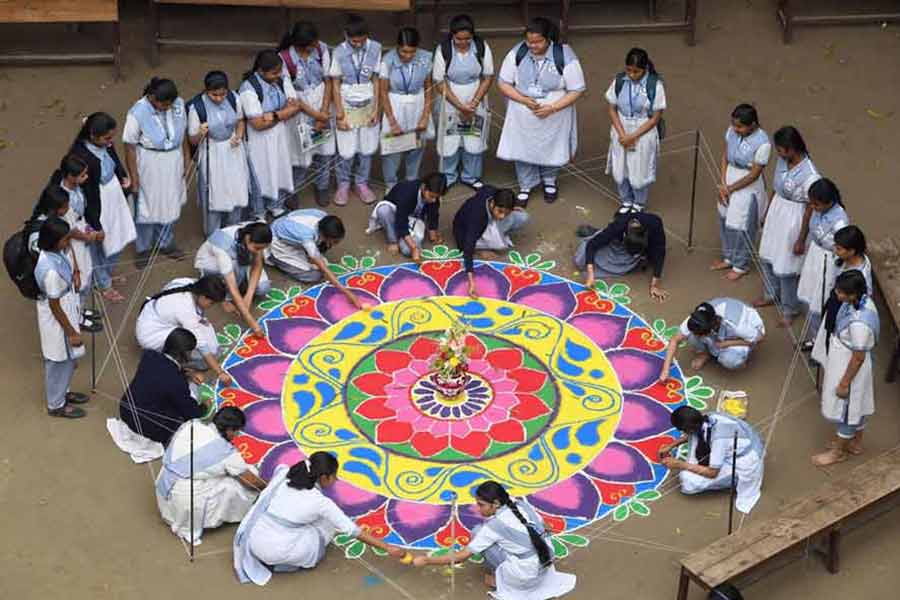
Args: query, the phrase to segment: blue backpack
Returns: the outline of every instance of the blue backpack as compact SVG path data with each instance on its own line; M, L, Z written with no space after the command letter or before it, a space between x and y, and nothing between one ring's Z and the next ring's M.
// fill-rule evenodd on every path
M208 117L205 105L202 98L203 94L202 92L192 98L188 103L188 107L193 106L196 111L201 124L207 123ZM237 98L234 92L229 90L226 97L229 103L236 112L237 109ZM258 93L261 97L261 88Z
M647 92L649 104L649 108L648 112L652 114L655 100L657 83L662 79L657 73L652 72L648 74L647 83ZM615 84L615 94L617 97L623 88L627 77L626 72L621 72L616 75ZM657 124L657 128L660 141L665 140L666 130L665 119L661 117Z

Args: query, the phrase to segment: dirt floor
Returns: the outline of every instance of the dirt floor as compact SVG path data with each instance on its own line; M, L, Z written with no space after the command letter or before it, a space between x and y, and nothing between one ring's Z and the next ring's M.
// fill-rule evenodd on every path
M694 156L692 132L699 127L717 163L730 110L739 102L755 102L767 132L792 123L803 133L819 170L839 183L851 215L874 241L897 231L900 215L894 203L900 186L896 146L900 81L900 29L893 27L798 29L793 45L783 46L771 0L701 2L696 47L687 47L681 34L575 36L572 41L585 70L590 92L579 106L580 144L577 163L596 184L566 173L561 180L561 199L552 209L536 198L531 207L533 222L520 247L558 261L557 273L574 276L569 262L575 243L574 228L585 220L603 226L613 209L611 180L603 173L609 126L603 94L629 46L647 47L667 83L669 133L650 203L671 230L665 282L673 297L663 306L648 301L645 275L631 276L633 308L640 314L676 323L700 300L727 293L750 301L760 291L758 276L731 285L706 269L717 249L714 185L707 162L699 162L694 252L686 251ZM0 370L5 386L6 441L0 450L0 598L138 599L164 596L228 599L259 591L236 584L231 569L232 526L208 533L194 565L159 518L147 466L136 466L112 445L104 420L114 414L123 383L110 367L100 381L87 418L73 423L46 417L34 308L5 283L0 305L7 316L2 332L7 345ZM146 63L144 2L123 2L123 78L115 83L107 66L17 68L0 70L0 172L7 208L0 213L3 235L9 235L29 213L41 187L72 140L84 115L102 109L121 119L152 73L176 79L186 97L194 93L208 69L223 67L235 78L249 66L250 54L166 49L156 71ZM674 596L680 557L726 534L727 498L719 495L686 498L675 491L653 504L653 515L614 526L606 520L585 531L593 543L562 561L558 568L577 573L580 583L571 598L668 598ZM776 328L771 308L765 315L771 335L747 371L731 376L711 367L702 374L710 385L747 390L752 398L750 420L762 424L766 436L773 422L764 493L752 521L777 515L780 506L863 461L859 458L827 471L815 469L808 460L832 433L819 414L809 374L799 367L788 385L780 419L772 419L793 351L787 333ZM900 581L896 557L900 552L900 512L894 512L846 537L841 574L829 575L812 553L745 588L747 598L892 598ZM265 591L268 597L425 598L451 598L447 578L434 571L418 571L366 554L366 562L346 560L334 549L315 572L274 578ZM263 10L172 8L165 30L271 38L276 15ZM896 386L882 382L893 333L883 310L883 340L877 355L877 412L867 433L868 458L894 446L900 438L900 413ZM69 40L103 34L101 26L86 27L81 37L60 27L10 28L0 28L0 38L10 45L35 43L71 47ZM353 203L337 212L349 222L349 236L336 252L357 255L381 250L380 241L362 235L368 211ZM640 4L621 1L607 7L577 7L574 20L620 22L644 19ZM194 251L202 241L196 207L190 202L177 229L181 246ZM159 262L142 292L153 292L174 276L191 273L191 262ZM471 567L458 577L455 597L482 597L478 570ZM471 9L483 26L510 23L510 9ZM119 345L130 373L138 355L129 318ZM513 181L511 167L491 158L486 167L492 184ZM309 12L329 41L337 39L336 14ZM465 195L457 187L445 201L443 229L448 238L450 216ZM379 38L392 42L396 24L382 16L373 27ZM76 376L76 390L90 387L90 361L83 361ZM489 38L499 62L514 38ZM139 277L125 255L122 269L134 294ZM680 1L659 1L661 17L677 14ZM110 310L116 326L124 320L124 306ZM98 337L97 357L106 356L106 345ZM213 315L223 325L226 314Z

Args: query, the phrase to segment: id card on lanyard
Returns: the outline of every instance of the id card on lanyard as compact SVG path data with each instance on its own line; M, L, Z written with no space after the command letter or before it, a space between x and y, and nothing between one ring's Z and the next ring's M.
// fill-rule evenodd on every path
M400 99L400 103L409 104L415 102L417 94L413 94L410 89L414 76L413 74L415 66L412 60L408 65L400 64L398 67L403 83L403 92ZM407 65L409 70L409 77L407 80L407 76L404 72Z
M356 80L357 84L361 84L362 80L361 78L364 71L366 70L364 65L369 43L368 39L361 49L357 49L352 47L351 62L356 73Z
M540 61L535 60L532 55L531 59L534 66L535 74L533 80L528 87L528 96L535 98L544 98L546 94L543 88L540 84L540 79L544 69L548 61L546 57Z

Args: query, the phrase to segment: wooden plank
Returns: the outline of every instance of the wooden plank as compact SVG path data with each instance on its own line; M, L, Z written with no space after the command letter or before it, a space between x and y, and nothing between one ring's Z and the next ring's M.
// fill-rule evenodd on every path
M729 580L763 562L810 538L826 531L881 499L900 491L900 448L897 448L852 470L847 476L824 485L811 496L799 499L783 508L778 518L754 524L737 534L718 540L706 548L685 558L681 563L687 570L712 587Z
M221 6L244 6L267 7L300 8L319 8L343 10L378 11L406 11L411 9L411 0L154 0L159 4L175 4Z
M117 0L0 0L0 23L56 23L89 22L115 22L119 20Z

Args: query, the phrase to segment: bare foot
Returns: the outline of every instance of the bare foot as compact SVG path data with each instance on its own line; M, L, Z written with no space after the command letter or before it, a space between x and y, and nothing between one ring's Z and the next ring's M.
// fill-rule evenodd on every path
M764 297L760 297L752 302L752 306L758 308L773 306L775 303L773 299L769 299Z
M858 456L864 453L862 441L855 438L849 442L846 451L853 456ZM836 450L840 448L840 442L833 440L826 445L827 449Z
M120 303L124 301L125 297L121 295L118 291L111 287L103 291L102 294L103 298L109 302L114 303Z
M111 278L111 282L115 285L124 285L127 281L126 277L121 275L117 275L119 276L114 276Z
M496 589L496 581L495 576L491 573L486 573L484 576L484 585L490 589Z
M842 462L847 460L848 456L847 452L836 448L813 456L812 459L813 465L821 467L828 466Z
M399 245L397 244L388 244L387 249L389 253L393 256L395 256L399 255L400 251Z
M731 265L727 262L723 260L718 260L710 265L710 270L717 271L721 270L730 269Z
M237 313L237 309L233 302L229 300L225 300L222 304L223 310L228 314L233 314Z
M732 269L725 274L724 278L730 281L736 281L745 276L747 272L739 272Z
M497 258L497 253L491 250L480 250L475 253L477 257L482 260L491 260Z
M711 358L711 357L708 353L704 352L696 355L691 362L691 368L695 371L701 370L707 363Z

